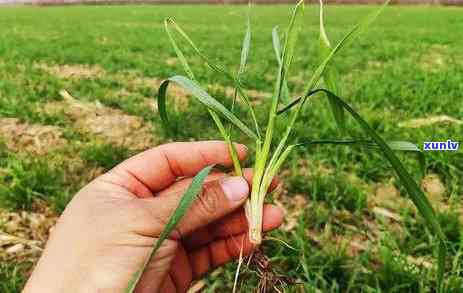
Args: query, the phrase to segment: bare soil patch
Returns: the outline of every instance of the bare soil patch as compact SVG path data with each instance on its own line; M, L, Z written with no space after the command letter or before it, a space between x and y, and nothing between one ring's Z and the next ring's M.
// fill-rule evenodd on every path
M140 76L138 72L129 71L122 74L117 74L110 77L124 85L124 88L120 91L123 95L127 96L131 92L141 88L147 88L151 89L153 93L156 93L160 86L163 80L157 78ZM172 103L177 110L185 111L189 105L189 94L180 87L172 83L169 86L167 94L169 99L168 103ZM152 98L146 98L146 100L155 100ZM153 102L149 102L151 108L153 108L152 103Z
M292 196L288 196L288 193L285 189L280 192L275 194L274 203L283 210L285 215L283 224L281 229L287 232L294 230L297 226L299 217L307 210L308 205L307 196L302 194L296 194Z
M5 142L7 147L12 150L17 152L20 151L26 151L34 154L41 155L45 154L51 151L65 146L68 142L62 136L62 131L59 127L46 125L29 124L20 122L20 120L15 118L0 118L0 136Z
M174 57L170 57L172 58L167 58L165 61L165 63L169 66L173 67L174 66L178 63L178 59Z
M105 75L105 70L99 66L81 65L50 65L41 63L39 64L35 64L35 67L45 71L59 78L65 79L74 78L97 78Z
M420 64L421 69L427 72L438 72L443 69L447 66L446 55L448 55L448 46L444 45L435 44L430 47L427 52L422 55L419 61L419 66Z
M104 106L97 102L93 103L80 101L74 98L66 91L61 91L64 101L57 102L52 102L45 105L45 110L49 113L54 113L59 112L63 113L73 121L75 130L85 134L92 134L106 142L121 146L124 146L132 150L141 150L146 149L154 144L153 137L153 129L151 125L145 123L142 118L135 116L126 114L120 110Z
M436 124L445 125L463 125L463 121L446 115L438 115L436 116L432 116L420 118L413 119L403 122L399 123L400 128L401 127L408 128L419 128L428 126Z
M445 203L445 198L446 190L445 186L437 174L429 174L422 179L421 186L423 190L424 190L428 197L428 198L434 207L440 210L445 210L449 208Z

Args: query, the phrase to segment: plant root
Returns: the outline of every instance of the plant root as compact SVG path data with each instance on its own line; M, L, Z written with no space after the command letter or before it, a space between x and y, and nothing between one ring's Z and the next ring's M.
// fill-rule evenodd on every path
M247 262L249 270L256 272L259 278L258 285L254 293L272 293L276 292L278 293L287 291L285 289L288 285L292 285L297 283L296 279L278 274L274 269L272 264L269 258L265 255L263 251L259 248L252 253L248 258Z

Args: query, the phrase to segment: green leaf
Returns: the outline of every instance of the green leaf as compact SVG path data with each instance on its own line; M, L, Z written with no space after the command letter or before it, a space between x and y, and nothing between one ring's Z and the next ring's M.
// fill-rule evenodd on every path
M164 23L166 31L169 37L171 43L176 50L177 56L179 51L183 55L176 42L168 25L172 25L178 34L180 34L187 43L192 47L195 52L206 64L209 67L215 71L224 75L230 79L234 80L233 76L221 65L217 65L209 61L209 58L200 51L199 49L191 39L179 25L171 18L167 18ZM186 75L193 79L189 74ZM187 59L183 58L185 61Z
M329 53L322 63L318 66L309 82L306 87L304 92L308 92L313 90L317 86L327 67L330 62L336 53L340 50L350 42L351 42L361 33L372 24L372 23L388 4L390 0L387 0L381 7L374 12L369 15L358 24L353 27L333 49ZM293 100L290 104L294 102Z
M294 8L286 34L285 43L283 48L281 61L277 77L274 95L272 99L272 104L270 110L264 142L262 149L262 158L260 161L259 172L264 169L270 149L273 136L273 132L275 127L275 121L277 114L278 106L283 90L283 85L288 71L292 62L295 46L297 42L300 24L300 20L303 8L303 0L301 0ZM271 166L276 162L278 157L283 150L286 139L282 139L270 161L269 166Z
M246 32L243 40L241 53L240 66L238 72L238 81L244 72L246 67L248 57L250 49L251 35L251 23L250 19L251 9L251 4L249 4L248 12L247 25Z
M324 11L323 0L320 0L320 10L319 14L320 30L320 53L323 59L327 58L329 56L331 49L331 45L325 30L324 23ZM338 86L339 75L334 65L335 64L328 64L322 76L327 89L339 95L340 95L339 84ZM331 110L335 119L337 126L341 134L345 132L345 117L344 113L343 108L339 106L336 102L329 98L329 102Z
M278 30L278 26L275 26L272 31L272 36L273 46L278 65L281 66L282 64L282 53L281 44ZM280 99L284 102L288 101L290 96L289 91L289 90L286 78L283 82L283 87Z
M217 73L224 75L238 90L239 96L248 108L252 117L257 134L260 135L260 131L256 116L251 104L240 83L239 79L237 79L221 65L217 65L211 62L209 58L204 54L200 50L195 44L192 40L185 32L173 19L167 18L165 21L165 28L168 35L171 43L176 53L182 64L187 75L190 79L195 80L194 74L189 66L187 61L183 53L180 49L176 42L170 29L170 25L174 28L177 33L188 43L193 50L206 64L210 68Z
M295 146L305 146L326 144L341 145L349 145L366 147L373 148L380 148L374 141L370 140L350 139L351 140L335 139L325 139L323 140L308 140L301 143L296 144ZM420 166L420 170L422 175L424 175L426 162L425 157L423 151L419 149L417 145L407 141L388 141L387 144L391 149L396 151L411 152L415 153L417 155Z
M234 109L236 102L236 100L240 91L239 87L240 87L239 83L243 74L244 74L246 68L248 56L249 55L251 38L251 18L250 20L251 12L251 3L249 3L248 12L247 22L247 26L245 35L243 39L241 54L240 62L240 66L238 70L237 75L233 100L231 108L231 110L234 114ZM231 128L230 126L229 132L231 132ZM249 99L246 97L245 95L245 99ZM258 125L257 128L255 129L258 129Z
M323 62L319 65L306 87L305 93L311 92L319 83L329 63L335 54L345 45L371 24L374 20L389 2L391 0L387 0L380 8L357 25L347 34L344 37L330 52ZM281 153L296 121L303 104L308 97L308 94L291 102L280 111L275 111L276 113L281 114L294 105L298 105L301 98L302 102L298 108L291 115L287 121L286 125L286 129L280 142L271 160L271 164L273 164ZM269 123L269 127L274 125ZM333 101L329 102L333 104Z
M191 183L188 188L183 195L178 205L174 211L164 229L161 233L159 237L153 245L153 249L150 253L150 255L146 260L142 268L135 273L132 278L129 284L125 290L126 293L131 293L135 291L136 286L142 275L146 267L150 262L153 257L162 244L169 236L182 218L186 213L194 201L201 190L205 180L214 166L207 166L198 173L193 179Z
M168 129L172 128L169 122L166 108L166 95L168 86L170 82L174 82L195 98L209 109L227 119L246 134L250 137L257 140L258 138L256 134L251 130L237 117L222 104L212 97L205 91L194 81L184 76L177 75L168 79L161 84L158 94L158 109L164 126Z
M272 41L275 54L278 65L281 66L282 64L282 52L281 43L278 30L280 29L278 28L280 27L276 26L272 29Z
M435 235L439 241L438 272L438 288L442 288L444 267L445 263L446 237L442 230L434 210L426 196L412 177L407 171L401 162L384 140L375 132L361 116L339 97L329 91L325 91L325 93L332 96L342 107L348 111L361 127L372 139L376 143L390 163L400 179L402 184L406 189L411 199L424 219L428 227Z
M164 23L166 31L172 46L173 47L176 54L186 73L189 78L194 79L195 79L193 72L190 67L183 53L180 49L171 32L168 25L170 21L171 22L175 23L172 21L174 20L166 19Z

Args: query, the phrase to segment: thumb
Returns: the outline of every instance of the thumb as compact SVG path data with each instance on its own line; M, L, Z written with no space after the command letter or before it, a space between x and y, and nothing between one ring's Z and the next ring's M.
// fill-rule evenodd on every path
M249 186L245 178L241 177L223 177L217 180L206 182L203 186L201 191L189 209L176 227L176 230L182 237L227 215L243 205L249 194ZM175 210L187 187L184 188L175 190L170 195L168 190L165 190L161 196L153 198L150 205L154 214L167 216L165 223Z

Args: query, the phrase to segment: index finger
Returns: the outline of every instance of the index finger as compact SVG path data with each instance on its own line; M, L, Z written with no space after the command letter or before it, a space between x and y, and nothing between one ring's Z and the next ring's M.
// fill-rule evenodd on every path
M122 172L137 180L130 180L134 185L137 181L145 186L153 192L157 192L162 190L170 185L180 177L196 175L200 170L209 165L217 164L227 166L231 166L233 163L229 151L227 143L220 141L200 141L198 142L181 142L171 143L159 146L146 151L132 157L115 167L114 172ZM247 153L247 148L241 144L235 144L239 159L244 160ZM135 185L128 189L134 190L138 190Z

